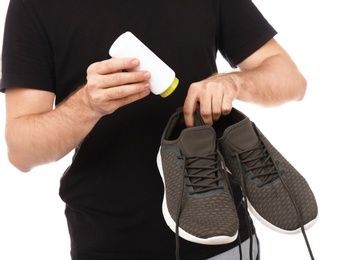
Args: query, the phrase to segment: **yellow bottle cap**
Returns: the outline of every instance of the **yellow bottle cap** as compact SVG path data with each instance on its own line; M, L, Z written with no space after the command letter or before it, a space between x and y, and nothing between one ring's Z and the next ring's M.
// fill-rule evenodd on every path
M163 98L168 97L177 87L179 83L179 80L175 77L171 85L162 93L159 95Z

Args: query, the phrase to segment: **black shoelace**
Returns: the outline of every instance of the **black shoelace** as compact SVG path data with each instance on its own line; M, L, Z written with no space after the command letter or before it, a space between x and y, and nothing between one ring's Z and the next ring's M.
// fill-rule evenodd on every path
M302 232L309 254L312 260L315 260L306 234L303 221L302 215L295 201L291 192L283 180L281 175L281 171L277 171L276 167L273 161L264 144L260 140L260 143L255 147L251 149L244 151L240 153L234 153L238 161L247 166L246 171L252 171L253 175L252 179L257 178L262 182L261 187L278 179L281 181L284 187L288 193L292 202L294 206L300 223L300 228ZM241 180L245 205L245 212L246 220L248 220L248 214L247 198L246 194L247 194L246 184L244 180L244 176L245 175L241 174ZM252 228L249 221L247 222L249 226L250 244L250 260L254 259L252 258ZM244 172L242 168L239 171Z

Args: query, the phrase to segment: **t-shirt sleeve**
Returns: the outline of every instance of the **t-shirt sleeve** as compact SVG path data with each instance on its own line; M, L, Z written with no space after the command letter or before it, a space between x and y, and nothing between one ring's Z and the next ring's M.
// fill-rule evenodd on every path
M25 1L19 0L11 0L9 6L5 22L4 37L2 55L2 73L0 91L4 92L6 88L24 87L54 92L55 84L55 75L51 47L45 30L39 21L40 19L35 12L29 12L28 7L24 5Z
M276 30L271 26L251 0L221 0L219 39L219 49L224 58L228 61L231 66L235 67L261 47L276 35Z

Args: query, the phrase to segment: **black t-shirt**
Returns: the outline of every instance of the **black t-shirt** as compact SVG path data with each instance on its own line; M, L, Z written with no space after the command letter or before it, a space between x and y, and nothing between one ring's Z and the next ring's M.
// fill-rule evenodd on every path
M11 0L5 27L3 50L1 91L13 87L23 87L43 90L56 93L56 106L86 81L86 69L91 63L110 58L108 52L113 41L125 31L131 31L176 72L180 82L173 94L164 99L153 94L139 101L119 109L111 115L104 116L95 126L76 151L73 162L61 178L60 195L66 205L66 212L71 238L71 252L74 259L88 260L117 259L173 259L175 251L174 233L167 227L161 213L163 194L163 184L157 168L156 157L159 149L161 136L167 121L176 108L182 106L190 84L208 77L217 71L215 62L218 49L233 67L241 62L273 37L276 33L250 0L133 0L129 1L113 0ZM229 249L235 245L213 246L200 245L180 240L181 259L204 259ZM240 218L240 232L242 241L248 237L245 218ZM239 209L239 216L243 217L243 212Z

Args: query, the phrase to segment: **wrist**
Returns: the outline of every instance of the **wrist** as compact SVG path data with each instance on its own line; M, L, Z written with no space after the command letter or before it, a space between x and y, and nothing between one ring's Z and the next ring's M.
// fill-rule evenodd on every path
M239 69L234 69L234 70L228 73L231 83L232 81L233 90L235 93L236 100L237 99L239 99L240 94L245 85L244 73Z
M104 115L100 113L91 105L91 104L88 92L86 86L85 84L68 99L68 106L73 109L74 113L78 113L77 117L78 119L95 123Z

